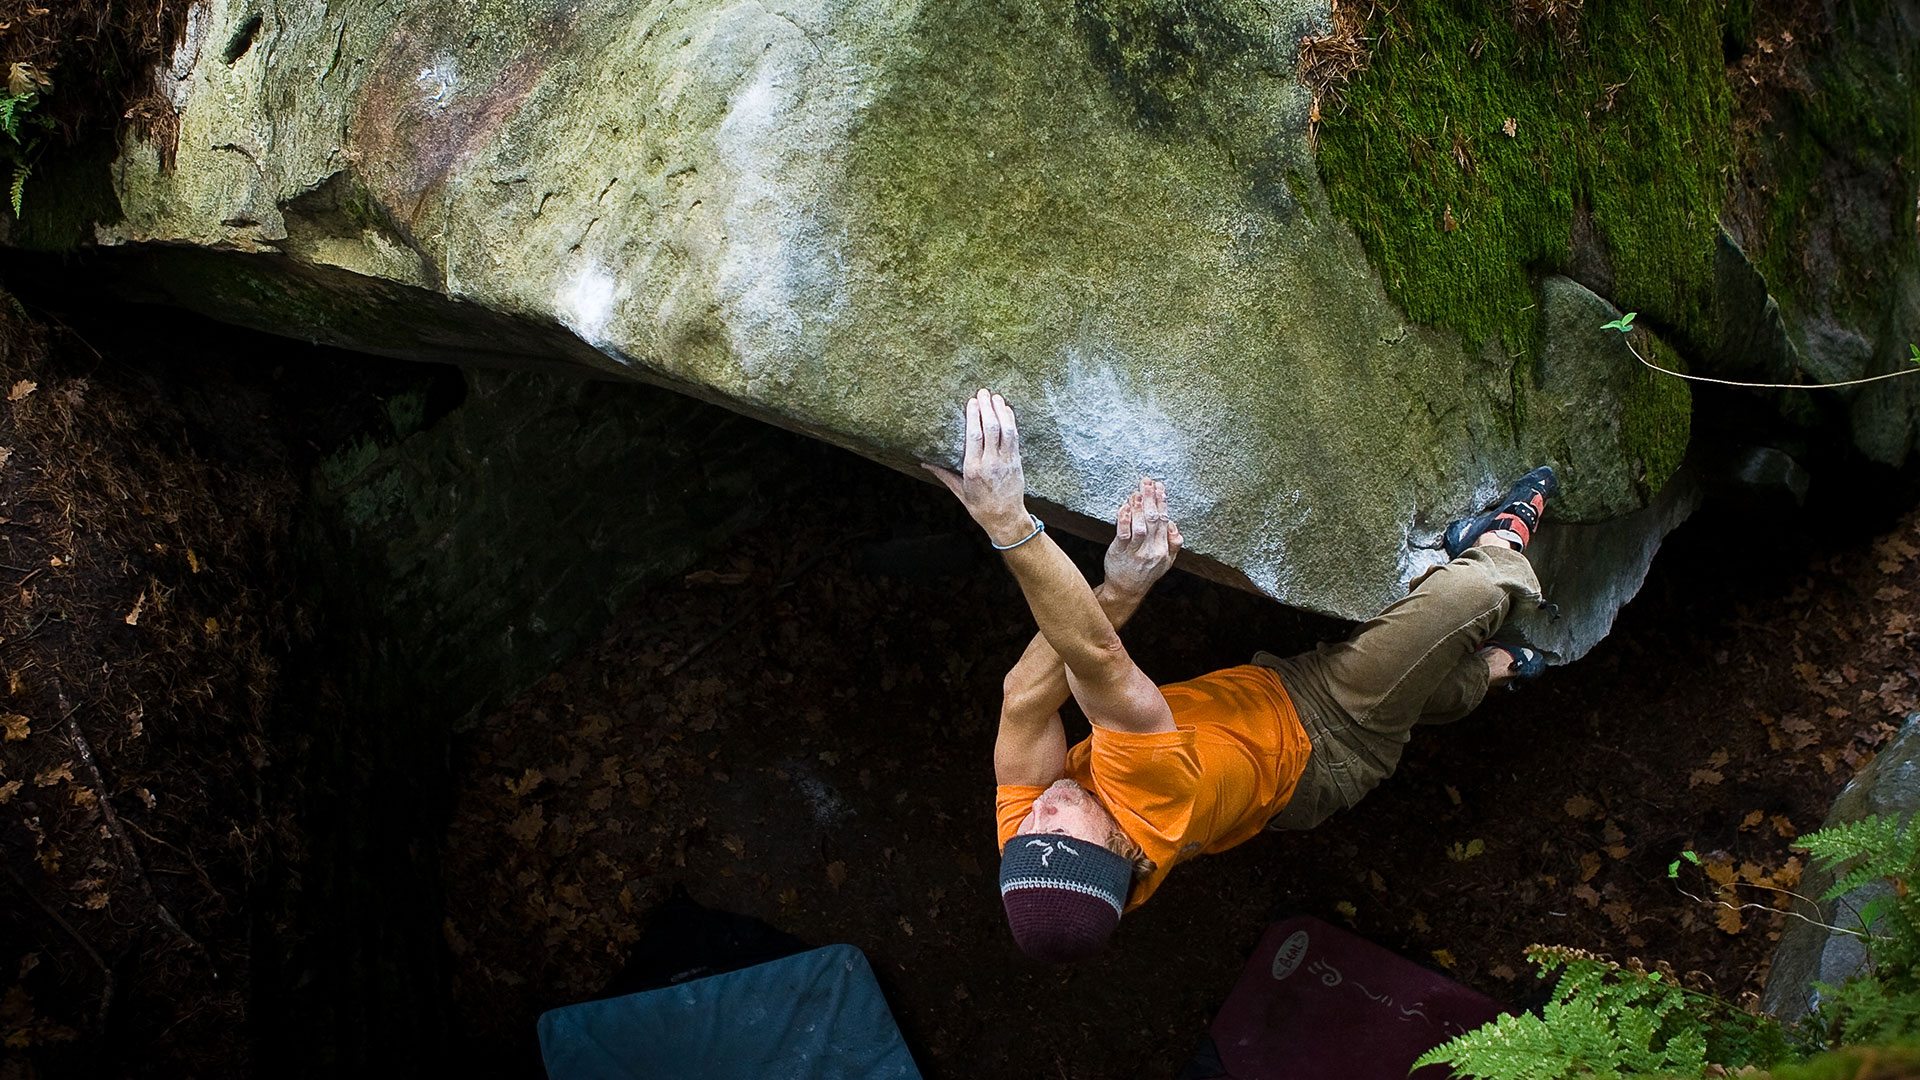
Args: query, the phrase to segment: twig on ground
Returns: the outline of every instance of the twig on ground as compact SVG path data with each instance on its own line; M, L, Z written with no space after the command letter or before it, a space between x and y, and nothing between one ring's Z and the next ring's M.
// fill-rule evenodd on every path
M113 971L100 954L61 913L49 905L32 891L11 866L6 866L6 873L16 888L27 897L71 938L101 970L103 978L103 987L93 1026L96 1031L104 1031L108 1013L113 1001L116 985Z
M161 921L205 960L216 981L220 977L206 948L181 926L153 887L137 852L112 805L109 788L74 714L77 710L70 709L64 718L70 739L83 764L91 775L99 792L99 802L107 829L115 839L145 889Z

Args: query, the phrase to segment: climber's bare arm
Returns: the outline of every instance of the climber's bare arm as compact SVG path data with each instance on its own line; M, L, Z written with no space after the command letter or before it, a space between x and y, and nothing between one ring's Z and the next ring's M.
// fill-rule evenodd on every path
M1067 744L1058 711L1070 694L1061 660L1042 635L1036 635L1004 681L1002 707L994 757L997 784L1044 786L1064 776ZM1132 494L1117 510L1115 536L1105 556L1106 581L1093 592L1116 631L1131 618L1150 589L1173 565L1182 542L1178 528L1165 513L1164 487L1144 479L1138 492Z
M1134 664L1095 594L1064 552L1044 532L1004 553L1045 641L1065 665L1068 686L1092 723L1123 730L1147 732L1173 730L1171 711L1151 680ZM1032 533L1032 520L1024 504L1024 480L1014 413L1001 396L983 390L968 400L963 474L928 466L950 488L997 546L1013 544Z

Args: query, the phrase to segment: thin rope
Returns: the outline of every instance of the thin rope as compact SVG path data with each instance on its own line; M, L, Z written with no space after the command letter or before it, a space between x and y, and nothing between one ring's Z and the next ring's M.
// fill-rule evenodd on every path
M1654 371L1691 381L1746 388L1788 389L1807 390L1845 387L1866 384L1909 375L1920 374L1920 366L1871 377L1845 381L1815 384L1754 383L1699 376L1670 370L1653 363L1640 354L1631 341L1623 336L1630 350L1641 363Z

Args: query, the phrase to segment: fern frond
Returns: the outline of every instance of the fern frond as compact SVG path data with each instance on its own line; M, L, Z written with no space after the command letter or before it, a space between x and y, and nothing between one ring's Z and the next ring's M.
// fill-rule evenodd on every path
M16 163L13 168L9 191L9 199L13 213L17 220L21 215L24 185L32 171L31 167L24 163Z

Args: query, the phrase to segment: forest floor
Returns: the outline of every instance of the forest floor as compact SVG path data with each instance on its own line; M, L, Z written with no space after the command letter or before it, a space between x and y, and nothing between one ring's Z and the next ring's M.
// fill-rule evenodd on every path
M1508 1003L1538 992L1521 952L1538 941L1669 962L1732 997L1760 988L1783 917L1714 902L1769 903L1803 868L1792 838L1818 827L1839 787L1920 703L1920 512L1815 547L1704 519L1678 531L1611 636L1586 659L1514 694L1499 694L1467 722L1417 736L1397 775L1359 807L1306 834L1270 835L1180 868L1100 960L1061 970L1028 963L1011 946L997 902L990 749L1000 680L1033 629L1015 588L943 492L840 453L821 450L776 517L621 616L594 645L455 743L457 800L445 854L446 941L455 959L451 1026L475 1061L539 1075L534 1020L541 1010L597 995L621 969L656 903L682 885L701 903L759 918L812 944L853 943L869 956L923 1070L930 1076L1169 1077L1188 1058L1266 925L1297 912L1339 923ZM1347 628L1176 572L1128 629L1129 646L1151 676L1168 682L1247 660L1255 650L1298 651ZM1688 848L1706 864L1670 881L1667 865ZM1077 541L1069 549L1088 566L1100 549Z

